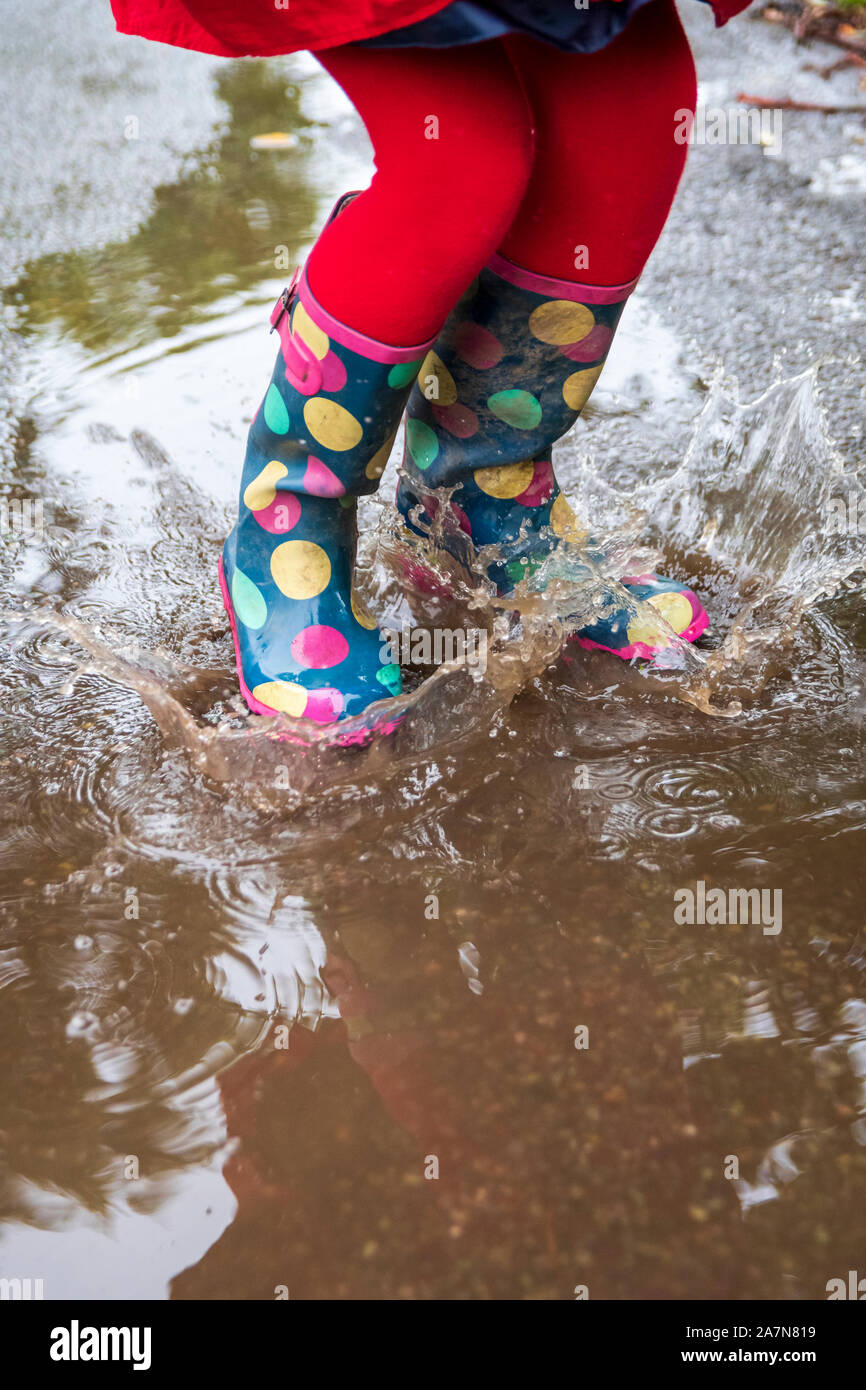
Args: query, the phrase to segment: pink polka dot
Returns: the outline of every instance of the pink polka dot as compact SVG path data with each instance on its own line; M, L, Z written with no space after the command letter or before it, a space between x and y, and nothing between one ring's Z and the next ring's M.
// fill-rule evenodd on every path
M335 354L333 350L329 350L322 362L322 385L324 390L333 393L341 391L346 384L347 378L347 370L341 359Z
M401 562L402 568L408 582L415 588L418 593L444 598L450 598L454 597L452 588L442 580L429 568L417 562L409 561L404 558Z
M452 500L449 504L449 510L457 521L460 527L467 535L472 536L471 523L464 509ZM432 495L424 497L424 510L431 523L435 521L440 505L439 499Z
M332 722L338 718L344 706L344 698L341 692L333 688L323 687L309 692L303 716L316 722L327 723Z
M325 625L311 625L300 632L293 640L291 646L292 655L299 665L307 668L322 669L333 667L345 659L349 651L349 645L345 637L335 628Z
M602 358L609 348L613 333L609 327L603 324L596 324L586 336L580 341L562 348L563 354L572 361L579 362L592 362Z
M537 507L548 501L552 495L555 484L554 474L551 462L547 460L539 460L535 462L532 480L524 492L517 496L515 500L522 505L528 507Z
M455 342L458 355L470 366L483 370L497 365L504 355L504 348L496 337L487 329L470 321L460 325L455 336Z
M432 412L438 424L458 438L464 439L472 436L478 431L479 423L477 415L466 405L457 402L447 406L432 406Z
M336 498L344 496L346 491L345 486L331 469L325 464L314 456L309 455L303 481L303 486L306 492L317 497L330 498Z
M266 507L252 513L259 525L272 534L283 534L291 530L297 523L301 515L301 505L295 494L278 492L272 502Z

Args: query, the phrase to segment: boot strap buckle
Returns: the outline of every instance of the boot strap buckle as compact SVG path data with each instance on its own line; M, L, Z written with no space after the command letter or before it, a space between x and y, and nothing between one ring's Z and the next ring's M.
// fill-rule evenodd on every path
M281 293L270 315L271 333L277 328L284 314L288 312L296 295L301 276L301 267L298 266L289 285Z

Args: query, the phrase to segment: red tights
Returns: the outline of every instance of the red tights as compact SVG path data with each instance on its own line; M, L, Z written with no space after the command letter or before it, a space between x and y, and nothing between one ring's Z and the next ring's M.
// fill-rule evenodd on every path
M347 94L363 120L374 148L376 171L370 186L321 234L307 267L312 291L330 313L357 331L397 346L420 342L437 333L457 299L495 250L528 271L584 284L616 286L639 275L666 221L685 160L686 146L675 141L676 111L694 109L696 88L692 55L672 0L650 0L617 39L595 55L569 54L523 36L446 49L371 49L349 46L327 50L318 58Z

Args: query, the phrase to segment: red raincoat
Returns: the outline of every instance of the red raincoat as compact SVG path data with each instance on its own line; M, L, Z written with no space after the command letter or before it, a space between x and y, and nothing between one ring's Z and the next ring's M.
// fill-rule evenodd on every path
M297 51L323 49L373 37L423 19L446 7L450 0L282 0L184 0L110 0L118 31L221 56L269 56ZM746 8L751 0L710 0L718 26Z

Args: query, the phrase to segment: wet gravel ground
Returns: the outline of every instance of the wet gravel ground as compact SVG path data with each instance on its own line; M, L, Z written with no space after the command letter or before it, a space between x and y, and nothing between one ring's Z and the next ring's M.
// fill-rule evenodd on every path
M819 360L828 362L820 378L835 438L850 461L863 460L862 431L866 401L862 364L857 364L863 338L864 210L866 203L866 117L783 111L780 137L773 146L693 144L681 189L664 234L643 279L644 290L693 346L698 361L723 361L726 372L737 377L746 396L765 386L769 365L778 358L788 376ZM837 60L843 51L827 44L797 45L790 33L745 14L717 32L703 6L680 6L698 62L699 100L708 111L728 107L738 93L810 102L866 107L866 94L858 86L858 69L851 68L825 79L805 66L825 67Z

